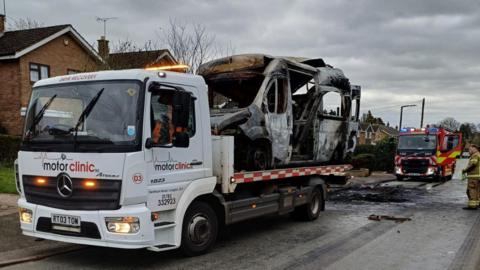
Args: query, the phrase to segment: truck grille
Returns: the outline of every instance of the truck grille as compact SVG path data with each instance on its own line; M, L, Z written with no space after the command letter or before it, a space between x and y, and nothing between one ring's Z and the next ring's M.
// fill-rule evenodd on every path
M429 164L429 160L427 159L403 159L402 162L403 172L406 173L415 173L424 174L427 172Z
M96 185L94 189L88 189L83 186L82 183L84 179L72 178L73 190L71 197L62 197L57 190L57 177L41 177L46 180L44 184L40 185L35 183L36 176L23 176L23 186L27 202L66 210L112 210L119 209L119 203L121 187L121 180L96 180Z

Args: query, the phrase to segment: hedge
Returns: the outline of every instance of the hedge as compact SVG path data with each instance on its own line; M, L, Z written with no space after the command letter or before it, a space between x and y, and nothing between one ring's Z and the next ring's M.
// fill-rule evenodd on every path
M13 162L17 157L21 142L21 138L20 137L4 135L0 135L0 163L5 164L12 164Z
M356 147L354 155L352 159L352 165L356 168L367 168L371 170L384 171L392 172L394 168L394 160L396 149L397 142L393 139L387 138L374 145L359 145Z
M374 165L375 161L375 155L371 154L358 154L353 157L351 162L354 167L359 169L362 168L366 168L370 170L371 171L375 169Z

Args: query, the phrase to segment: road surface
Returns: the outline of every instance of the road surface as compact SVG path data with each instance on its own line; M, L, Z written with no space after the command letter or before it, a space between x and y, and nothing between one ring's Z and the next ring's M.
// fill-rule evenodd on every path
M158 269L360 269L480 269L480 211L465 211L461 208L466 205L465 182L455 179L444 183L437 183L413 181L391 181L382 183L363 185L355 185L348 188L338 188L331 192L331 199L326 206L326 210L320 218L313 222L297 222L285 217L272 217L259 219L234 225L224 232L214 249L207 255L191 258L186 258L176 251L157 253L144 250L125 250L90 247L40 260L10 266L4 269L131 269L135 268ZM391 220L372 221L367 218L373 214L408 218L412 220L397 223Z

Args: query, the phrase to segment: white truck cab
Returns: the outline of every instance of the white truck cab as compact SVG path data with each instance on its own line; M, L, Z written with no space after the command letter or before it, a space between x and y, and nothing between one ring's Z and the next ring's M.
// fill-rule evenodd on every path
M280 169L256 172L233 172L233 136L211 136L207 87L202 77L183 73L135 69L137 70L109 71L62 76L39 81L34 85L31 99L25 114L25 126L22 144L16 163L16 184L21 197L18 201L22 233L30 236L73 243L120 248L147 248L158 251L181 247L187 255L203 254L214 244L219 227L239 221L272 213L284 214L292 212L298 217L311 220L316 219L323 208L326 190L322 175L343 175L349 165Z

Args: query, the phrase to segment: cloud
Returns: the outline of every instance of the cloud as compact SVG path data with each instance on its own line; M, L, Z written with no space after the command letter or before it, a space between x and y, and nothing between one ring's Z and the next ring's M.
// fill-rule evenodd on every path
M417 102L422 98L426 98L426 121L432 123L451 116L462 122L479 122L480 108L480 55L477 48L480 43L480 1L414 0L383 0L281 1L266 0L222 1L218 0L196 1L192 0L164 1L92 0L88 1L62 0L39 1L33 0L14 1L7 0L9 18L33 18L48 25L70 23L93 44L102 33L102 25L95 21L95 16L119 17L108 23L108 38L113 41L128 38L141 44L148 40L159 40L158 31L167 25L169 18L205 25L220 43L233 43L237 53L257 52L275 55L289 55L324 58L326 62L342 69L352 82L363 86L362 109L371 109L374 114L388 120L393 125L398 124L399 106L406 103ZM406 109L404 120L407 125L419 125L419 107Z

